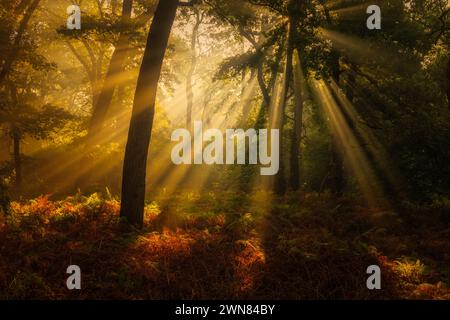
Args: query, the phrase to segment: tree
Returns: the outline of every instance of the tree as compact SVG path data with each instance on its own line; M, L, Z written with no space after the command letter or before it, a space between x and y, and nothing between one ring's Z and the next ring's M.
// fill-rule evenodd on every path
M38 50L37 41L32 39L30 30L30 20L40 1L27 1L23 0L11 9L14 15L10 18L11 23L8 27L9 39L13 39L11 43L2 39L2 45L7 53L4 59L0 79L0 124L5 130L6 134L13 143L12 161L14 170L15 183L18 188L22 182L22 160L21 143L26 136L39 140L46 139L55 131L63 125L65 121L73 118L70 113L45 101L45 95L56 86L49 74L54 75L56 66L48 61ZM13 32L15 23L23 11L23 16L20 21L17 31Z
M280 157L279 161L280 167L275 179L275 192L279 195L283 195L286 191L286 174L285 169L283 145L284 147L284 132L285 120L286 106L288 102L288 95L293 72L293 60L294 44L296 33L296 29L297 27L294 15L290 15L289 18L288 34L286 54L286 59L284 73L284 79L279 110L278 120L275 128L280 129L280 137L279 141L280 151Z
M279 194L284 194L288 186L286 179L287 174L286 165L290 163L289 186L292 190L297 190L300 183L299 171L300 145L303 116L303 104L302 97L306 88L305 84L299 87L293 76L293 51L297 49L300 65L300 58L305 61L302 68L297 70L299 76L305 71L314 71L316 77L326 77L329 73L320 65L324 65L324 55L319 49L326 49L325 43L317 35L316 29L321 22L320 9L316 3L292 1L253 0L248 2L251 6L255 19L264 25L271 25L267 21L272 21L273 25L271 29L265 28L260 31L259 40L255 41L252 35L258 33L253 26L238 16L230 16L223 12L218 16L237 28L241 36L252 44L254 51L229 59L223 63L221 69L240 70L246 67L254 68L257 72L257 78L262 97L261 111L259 114L257 126L261 126L265 121L266 109L270 106L274 107L275 112L270 112L276 123L268 122L280 131L280 169L275 179L275 191ZM278 106L274 105L272 98L279 65L280 60L284 60L284 80ZM286 139L287 132L286 128L290 123L294 127L290 139ZM290 103L294 99L293 119L285 115L290 112ZM290 156L286 156L288 148L287 146L290 141Z
M360 27L364 24L364 8L346 13L339 4L325 7L334 10L333 19L327 19L327 27L337 35L329 39L338 53L339 59L339 77L334 77L335 82L340 86L355 113L352 117L340 103L334 91L332 92L346 123L351 130L365 156L381 182L383 188L390 197L396 197L405 191L411 192L419 186L420 195L433 183L435 187L445 182L436 173L446 157L441 151L447 143L442 140L448 130L442 123L448 116L442 108L447 89L446 70L448 55L445 38L448 34L448 12L447 1L435 0L400 1L380 2L383 14L383 28L375 32ZM346 38L356 46L351 50L341 40ZM338 65L330 59L329 64ZM436 90L439 83L442 91ZM436 147L438 139L441 147ZM361 51L363 45L368 49ZM425 128L434 127L431 131Z
M8 189L6 184L3 178L0 178L0 208L6 216L7 214L8 216L10 209L10 198L8 194Z
M204 14L199 11L198 9L194 9L195 22L193 27L190 44L191 64L189 68L188 73L186 77L186 96L187 100L186 119L186 126L189 130L191 128L192 120L193 102L194 98L193 93L193 82L192 84L194 74L197 64L197 45L199 28L201 24L204 17Z
M63 109L50 105L45 105L36 107L27 102L31 101L35 99L34 93L29 91L31 88L27 87L28 90L20 90L23 94L18 94L17 84L9 82L8 85L10 89L10 100L10 104L0 109L0 124L5 125L9 128L8 132L13 142L13 158L15 177L15 181L16 187L20 187L22 180L22 169L21 142L27 135L36 139L47 139L51 133L62 127L66 121L73 118L71 114Z
M25 6L26 8L24 14L20 22L17 30L11 38L13 38L13 42L6 52L5 58L2 62L2 68L0 72L0 85L4 83L5 78L7 77L10 72L14 62L17 57L20 50L21 42L26 31L29 22L33 14L36 10L41 0L34 0L27 6L28 1L23 1L15 8L14 13L17 14L21 12Z
M128 37L126 32L120 32L119 38L116 44L110 60L108 69L104 78L103 85L99 93L98 98L95 102L91 119L89 124L87 141L88 151L89 152L89 146L96 142L96 137L100 134L106 115L112 100L115 89L120 81L120 74L124 69L124 64L128 51ZM124 0L123 4L121 22L124 26L128 23L131 17L133 2L132 0Z
M294 52L294 93L295 97L294 116L294 126L291 137L291 158L290 162L291 166L290 171L291 171L289 183L291 190L297 191L300 186L300 167L299 163L300 159L300 147L303 124L303 105L305 98L305 81L300 63L300 59L297 49Z
M144 211L146 178L146 167L150 140L155 110L156 93L169 37L175 18L178 5L178 0L160 0L156 9L150 29L139 74L134 100L130 125L126 147L123 169L121 206L120 215L128 220L132 224L142 228Z
M447 52L447 63L445 67L444 90L447 100L449 110L450 108L450 50L449 46L450 38L450 8L447 0L408 0L409 8L409 13L413 21L414 21L421 25L426 33L428 42L426 41L428 47L437 46L443 46Z

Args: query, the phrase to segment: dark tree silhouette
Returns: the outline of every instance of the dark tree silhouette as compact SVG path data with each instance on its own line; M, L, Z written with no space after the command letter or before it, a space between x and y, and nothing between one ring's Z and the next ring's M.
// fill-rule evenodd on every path
M27 8L25 12L14 37L14 40L9 52L3 62L2 68L0 72L0 84L3 84L5 79L8 75L14 62L17 57L20 50L20 44L24 35L30 20L33 14L36 10L41 0L34 0ZM22 2L16 9L16 13L20 12L22 8L26 6L26 1L22 1Z
M154 116L156 93L164 57L167 47L169 37L175 18L178 5L178 0L165 0L158 3L149 33L137 84L126 148L123 169L122 192L122 201L120 215L127 218L130 223L136 226L141 227L143 223L143 219L145 195L146 168L148 152Z

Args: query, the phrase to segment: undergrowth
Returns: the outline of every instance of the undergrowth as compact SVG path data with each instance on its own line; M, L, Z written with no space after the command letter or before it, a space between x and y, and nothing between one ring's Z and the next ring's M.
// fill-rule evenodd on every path
M418 299L449 299L450 266L450 227L441 219L447 219L448 208L441 202L425 208L410 208L411 215L400 214L386 209L368 209L351 198L337 198L329 194L295 193L279 199L269 193L259 192L252 195L229 193L222 194L208 193L200 195L192 193L156 198L147 204L145 212L145 226L141 231L129 227L119 216L120 202L108 193L95 193L88 197L78 195L59 201L53 201L47 196L20 203L13 201L9 216L0 216L0 299L283 299L388 299L395 298ZM368 290L366 286L366 268L373 264L380 265L382 272L382 290ZM66 289L67 267L73 264L79 265L82 271L82 290L70 290ZM428 225L426 214L433 222L433 228L416 228L417 224Z

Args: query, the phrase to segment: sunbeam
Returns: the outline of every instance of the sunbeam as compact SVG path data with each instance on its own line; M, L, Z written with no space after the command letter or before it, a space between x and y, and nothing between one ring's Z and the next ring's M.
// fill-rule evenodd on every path
M353 173L364 196L369 205L375 207L387 201L374 171L363 152L353 133L349 127L339 107L331 94L330 87L322 80L312 80L311 86L315 98L317 102L321 107L326 116L327 122L332 133L336 135L339 145L341 154L348 164L352 173Z

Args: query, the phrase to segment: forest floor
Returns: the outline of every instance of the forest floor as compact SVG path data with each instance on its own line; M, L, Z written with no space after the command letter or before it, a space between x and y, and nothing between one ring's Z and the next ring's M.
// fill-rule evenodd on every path
M76 196L60 201L51 201L47 196L20 203L14 202L9 216L0 216L0 299L289 299L450 299L450 234L449 217L450 205L444 201L425 207L417 207L408 203L404 214L384 209L369 209L349 198L337 198L328 194L291 194L283 198L276 198L270 194L261 192L251 195L231 193L217 194L211 192L202 195L187 193L181 195L160 197L146 206L145 225L141 231L131 228L119 219L119 202L110 196L92 195L88 197ZM80 266L82 273L82 290L68 290L66 286L66 268L73 264ZM380 265L382 274L382 290L368 290L366 268L372 264Z

